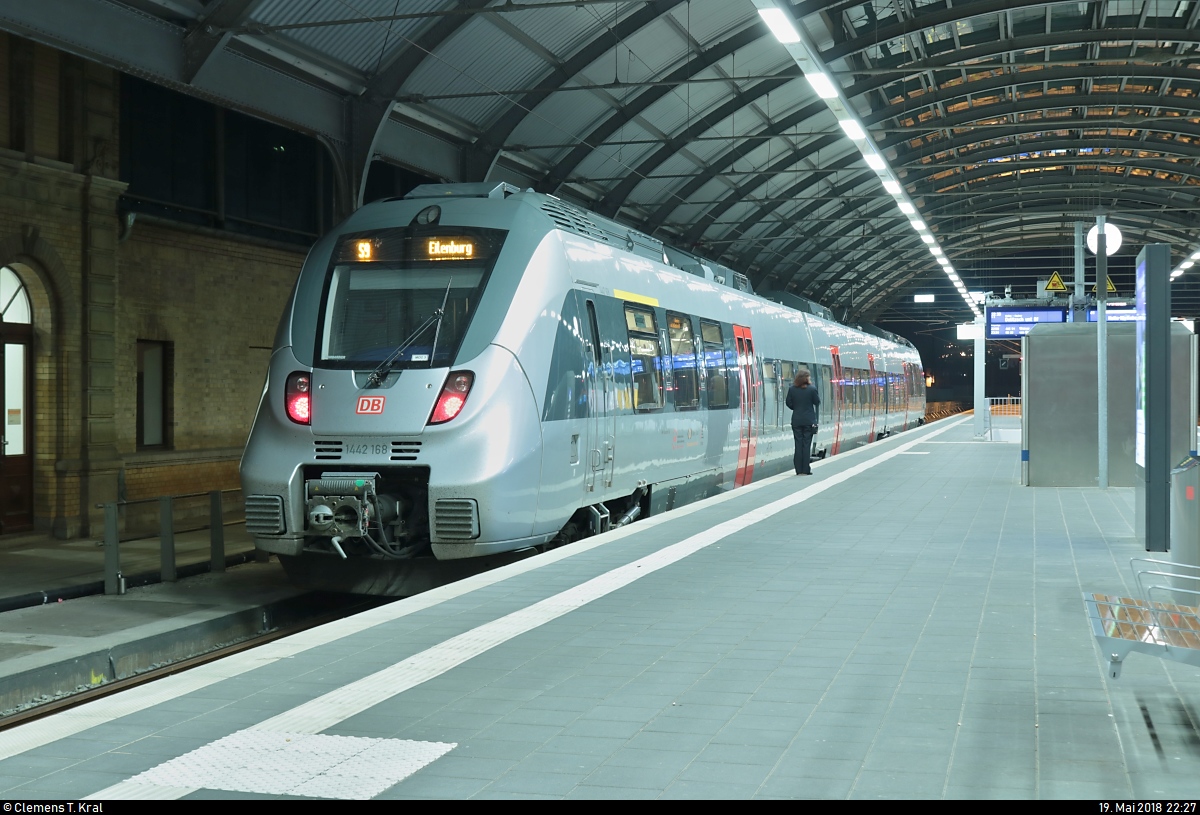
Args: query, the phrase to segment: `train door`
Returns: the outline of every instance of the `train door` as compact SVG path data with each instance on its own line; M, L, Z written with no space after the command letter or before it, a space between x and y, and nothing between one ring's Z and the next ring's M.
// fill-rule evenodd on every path
M834 437L830 451L830 455L836 455L840 450L842 428L843 388L843 374L838 345L830 347L832 360L831 389L833 400Z
M868 366L869 408L871 416L870 427L868 435L868 444L876 440L876 428L877 418L881 409L881 401L878 397L877 375L874 355L868 353Z
M734 325L734 331L739 369L741 404L739 423L739 447L738 464L735 476L735 487L751 483L755 459L760 393L758 370L750 328Z
M611 362L611 349L605 349L602 340L594 301L586 299L585 337L588 348L590 373L587 384L589 408L586 439L587 461L585 476L586 491L590 493L611 485L615 458L615 414L613 373Z
M902 430L908 430L908 420L911 407L911 400L910 396L912 376L912 363L904 362L902 364L903 378L902 382L903 392L904 416L902 424Z

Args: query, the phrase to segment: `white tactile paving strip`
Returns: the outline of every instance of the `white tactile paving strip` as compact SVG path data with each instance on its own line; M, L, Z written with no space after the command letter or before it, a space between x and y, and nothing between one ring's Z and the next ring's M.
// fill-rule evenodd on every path
M253 726L160 765L140 775L87 796L89 800L178 799L199 789L232 789L215 783L219 771L208 769L193 787L174 768L192 767L201 753L251 732L267 738L313 736L377 704L444 673L474 657L640 579L823 492L962 423L954 421L798 491L553 596L447 640L398 663ZM219 676L183 675L200 687L296 652L339 638L342 628L358 630L425 608L520 572L546 565L572 553L568 551L527 560L444 587L274 644L282 653L272 654L270 646L250 652L255 665L241 665L237 657L217 663ZM80 721L62 725L55 734L22 732L29 724L0 736L0 759L65 736L82 724L92 726L149 706L147 696L159 701L181 695L181 690L139 691L140 698L129 698L123 693L73 712ZM320 783L321 769L288 789L286 794L347 799L370 798L451 749L456 745L376 739L351 739L364 742L378 741L427 746L441 751L427 761L366 794L358 794L378 776L364 777L358 787L350 779L356 777L334 772ZM245 768L263 764L259 753L242 752L236 766L245 775ZM602 543L598 541L566 548L580 552ZM232 741L229 750L243 749L240 741ZM231 791L256 792L242 784ZM318 736L322 740L348 737ZM647 529L655 518L640 526Z
M234 792L302 796L327 799L368 800L458 746L450 743L242 730L138 775L110 790L120 789L124 798L175 798L201 788Z

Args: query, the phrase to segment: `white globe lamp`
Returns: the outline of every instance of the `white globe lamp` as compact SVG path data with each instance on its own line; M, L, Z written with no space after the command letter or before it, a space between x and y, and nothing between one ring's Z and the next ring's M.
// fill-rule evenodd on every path
M1106 256L1110 256L1118 250L1122 242L1122 235L1119 229L1115 225L1110 222L1105 222ZM1093 225L1087 234L1086 239L1086 245L1092 254L1097 254L1098 234L1098 227Z

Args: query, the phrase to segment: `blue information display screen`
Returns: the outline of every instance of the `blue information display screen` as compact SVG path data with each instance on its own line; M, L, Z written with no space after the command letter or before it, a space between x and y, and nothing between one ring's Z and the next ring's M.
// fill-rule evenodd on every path
M1106 309L1106 322L1131 322L1137 320L1137 311L1134 309L1115 309L1110 307ZM1098 309L1094 308L1089 308L1087 315L1087 322L1097 322Z
M986 338L991 339L1001 339L1024 337L1038 323L1065 323L1066 308L1049 307L1043 308L1020 308L997 307L986 309Z

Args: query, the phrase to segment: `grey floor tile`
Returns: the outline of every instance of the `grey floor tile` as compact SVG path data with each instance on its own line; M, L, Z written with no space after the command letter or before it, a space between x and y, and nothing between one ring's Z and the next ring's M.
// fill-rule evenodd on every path
M450 800L461 800L469 798L481 791L491 783L490 779L452 777L428 775L418 772L376 796L375 800L396 800L408 798L416 798Z
M844 799L849 791L852 782L848 779L773 775L764 781L755 794L755 798L770 799Z
M569 800L650 800L657 799L661 794L661 790L623 787L610 787L593 785L584 783L579 785L565 797Z
M544 773L518 770L514 769L499 778L480 792L485 796L497 793L523 793L561 797L569 793L580 781L580 777L563 773Z
M680 779L675 782L662 793L661 798L669 800L747 800L753 797L758 791L758 785L749 784L726 783L714 781L700 781L689 779Z
M855 781L848 797L852 799L938 799L942 797L945 786L945 775L933 773L929 774L911 771L868 771L864 770Z

